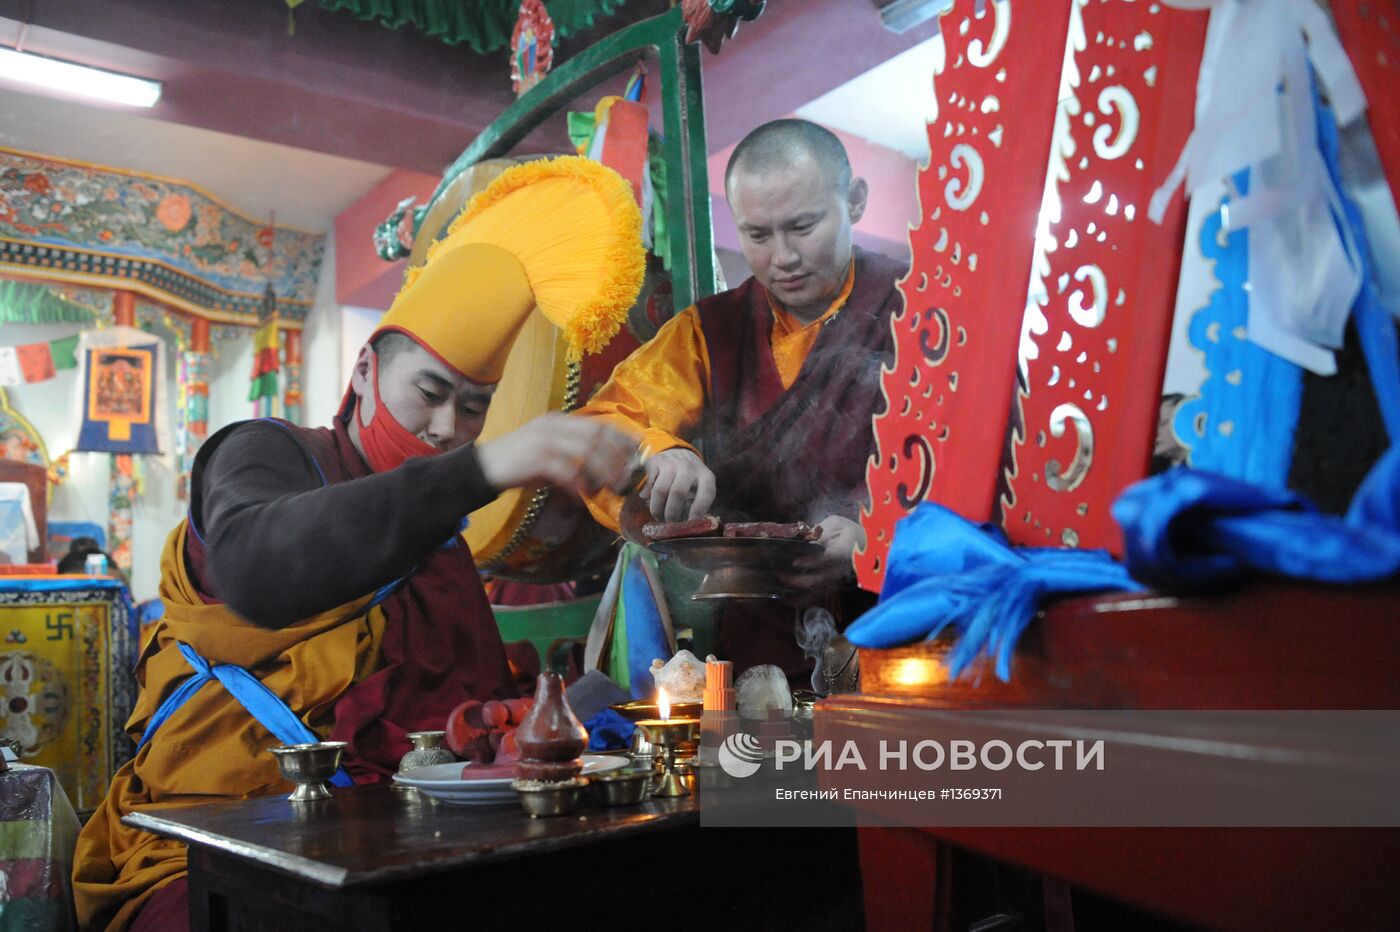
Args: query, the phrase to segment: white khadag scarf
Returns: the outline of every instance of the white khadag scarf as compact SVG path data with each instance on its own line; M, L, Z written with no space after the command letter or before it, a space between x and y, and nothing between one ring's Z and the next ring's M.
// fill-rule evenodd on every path
M1213 182L1225 181L1228 194L1222 217L1227 230L1249 229L1249 339L1266 349L1322 376L1336 373L1334 350L1342 345L1345 324L1362 282L1362 260L1342 213L1341 198L1318 149L1309 62L1316 73L1341 127L1361 117L1367 101L1326 14L1313 0L1165 0L1171 7L1211 11L1198 83L1194 128L1171 174L1151 199L1149 218L1158 223L1184 179L1188 197ZM1233 174L1249 169L1248 192L1240 193L1231 182Z

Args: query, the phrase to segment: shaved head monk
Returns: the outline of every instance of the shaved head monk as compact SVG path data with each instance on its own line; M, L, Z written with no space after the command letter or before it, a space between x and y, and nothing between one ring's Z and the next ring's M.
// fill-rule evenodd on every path
M901 301L894 282L906 272L906 265L852 245L852 227L865 212L869 187L854 176L844 147L834 134L805 120L783 119L760 126L737 145L726 168L725 185L743 253L754 275L737 288L706 298L676 316L623 364L581 412L641 433L649 454L640 504L657 520L673 521L713 513L727 519L813 523L822 526L822 554L796 566L785 582L835 613L840 626L852 618L862 600L853 585L852 554L864 537L856 518L864 496L866 462L875 445L870 418L881 408L880 367L891 351L890 316ZM804 665L794 638L792 609L763 612L746 602L741 618L721 612L719 647L740 668L757 663L777 663L796 677ZM624 501L604 493L588 499L598 520L618 528Z

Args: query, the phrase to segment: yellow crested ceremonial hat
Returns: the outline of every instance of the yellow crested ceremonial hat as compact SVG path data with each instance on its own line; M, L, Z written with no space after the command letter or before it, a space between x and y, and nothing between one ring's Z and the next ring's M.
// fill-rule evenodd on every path
M424 264L407 271L404 285L374 333L397 331L407 334L462 375L483 385L499 382L514 341L535 307L566 335L571 357L602 350L617 332L641 290L645 269L641 214L629 183L614 171L587 158L569 156L521 164L505 171L468 203L443 237L429 248Z

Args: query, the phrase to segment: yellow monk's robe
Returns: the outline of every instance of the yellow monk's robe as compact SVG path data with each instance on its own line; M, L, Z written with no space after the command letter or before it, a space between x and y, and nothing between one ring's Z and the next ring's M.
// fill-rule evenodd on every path
M74 860L74 894L81 925L124 930L153 892L187 872L186 845L125 826L120 821L122 813L291 791L268 748L281 745L217 680L199 689L158 729L158 735L117 771L107 796L80 835ZM187 571L184 555L189 522L182 522L168 537L162 556L161 597L166 607L139 659L136 673L142 689L126 732L137 742L163 699L193 672L176 642L188 644L211 664L227 663L244 667L295 710L304 710L306 724L323 736L330 731L336 700L377 666L385 627L384 612L367 597L278 630L261 627L243 619L223 604L205 604Z
M629 433L639 434L648 455L679 447L695 451L683 438L692 435L702 422L711 378L710 360L697 306L693 305L665 324L653 338L616 367L609 380L577 414L598 417ZM841 292L821 316L806 325L769 298L772 321L770 337L773 358L784 390L792 387L826 322L844 307L853 290L855 267L853 261ZM584 498L592 514L598 522L617 531L622 500L618 495L606 489Z

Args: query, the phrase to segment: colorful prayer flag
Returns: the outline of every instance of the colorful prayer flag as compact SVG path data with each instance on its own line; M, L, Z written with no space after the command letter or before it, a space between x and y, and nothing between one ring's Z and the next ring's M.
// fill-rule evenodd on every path
M280 364L280 340L276 317L261 325L254 335L254 363L248 400L258 402L263 399L276 399L278 392L278 376Z
M77 361L76 352L80 336L76 335L58 340L51 341L49 345L51 356L55 370L65 370L77 368Z
M16 347L16 352L23 377L25 382L36 382L46 380L55 377L55 368L49 343L38 343Z
M0 386L12 386L24 383L22 370L20 366L17 352L15 347L0 347Z
M49 342L15 346L0 347L0 386L7 386L44 381L53 378L58 370L67 370L77 368L76 349L80 337L74 336Z

